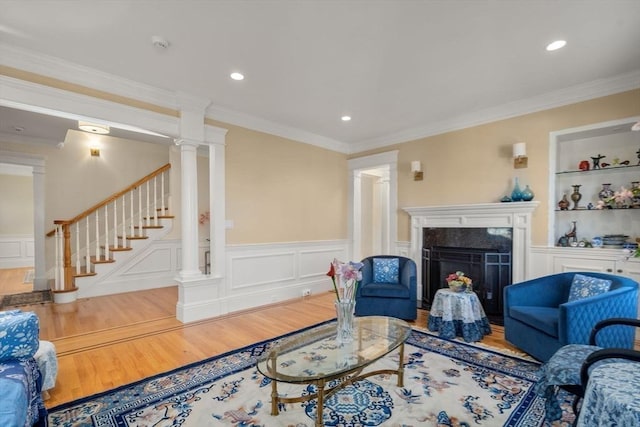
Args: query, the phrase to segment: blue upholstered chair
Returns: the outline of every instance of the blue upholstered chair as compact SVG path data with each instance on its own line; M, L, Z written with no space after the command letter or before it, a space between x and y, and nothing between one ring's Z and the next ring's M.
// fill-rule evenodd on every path
M546 362L560 348L568 344L588 344L591 331L599 321L611 318L637 318L638 283L632 279L604 273L586 272L567 272L542 277L508 286L504 288L504 331L506 340L540 361ZM613 326L598 335L599 345L603 347L632 348L634 339L633 329L622 326ZM584 295L576 297L576 286L572 287L573 283L583 279L611 281L606 290L592 296L586 290Z
M379 315L399 318L406 320L415 320L417 316L417 280L416 265L413 260L405 257L386 255L379 255L362 259L362 280L356 292L356 300L355 315L360 316Z

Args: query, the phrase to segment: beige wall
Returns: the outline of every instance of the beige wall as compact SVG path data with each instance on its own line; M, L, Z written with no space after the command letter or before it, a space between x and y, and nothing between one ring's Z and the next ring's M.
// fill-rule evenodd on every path
M227 230L227 244L234 244L347 239L347 172L346 155L268 134L222 123L214 125L229 129L226 138L226 219L234 222L234 228Z
M33 219L33 178L29 176L21 176L0 174L0 196L3 200L0 203L0 235L33 235L34 220Z
M401 209L405 207L496 202L505 194L510 194L514 177L518 177L522 188L529 183L540 205L533 215L532 237L534 245L546 245L548 221L549 132L640 115L640 89L513 118L405 143L351 156L353 158L394 149L399 150L398 167L398 241L408 241L410 229L409 216ZM527 142L528 169L513 169L512 144L518 141ZM411 160L421 160L424 173L424 181L413 181L410 170Z

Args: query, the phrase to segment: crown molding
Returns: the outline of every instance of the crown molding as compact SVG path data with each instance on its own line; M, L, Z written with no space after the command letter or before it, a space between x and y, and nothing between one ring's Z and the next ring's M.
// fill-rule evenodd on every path
M445 120L387 135L357 142L350 146L351 150L350 154L410 141L506 119L588 100L640 88L640 69L635 71L610 78L598 80L565 88L560 90L517 101L459 116L449 120Z
M175 93L145 84L130 80L92 68L83 66L54 57L1 43L0 44L0 57L3 65L57 79L71 83L129 98L134 94L136 100L176 110L179 108Z
M348 153L350 149L349 144L296 128L282 125L271 121L247 114L234 111L222 107L211 105L206 112L206 116L214 120L278 136L296 141L343 153Z
M132 129L139 128L170 136L178 136L178 118L89 96L52 87L0 75L0 85L2 89L0 104L9 107L78 120L101 120L117 124L129 125Z

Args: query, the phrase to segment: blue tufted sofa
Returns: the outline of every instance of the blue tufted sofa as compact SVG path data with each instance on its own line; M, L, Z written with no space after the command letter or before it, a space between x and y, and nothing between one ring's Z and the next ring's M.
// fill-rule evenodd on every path
M47 426L47 414L42 397L42 378L34 356L39 346L39 321L35 313L15 310L0 312L0 427L16 427Z
M537 359L544 362L548 361L559 348L567 344L588 344L590 332L598 321L610 318L636 318L638 302L638 283L632 279L604 273L586 272L567 272L542 277L508 286L504 288L504 331L506 340ZM568 302L572 281L576 274L612 281L608 291L598 295ZM634 330L623 326L609 327L598 336L600 345L604 347L633 348Z
M360 316L380 315L394 317L406 320L415 320L417 316L417 289L416 264L412 259L400 256L386 255L379 255L366 258L362 260L363 266L361 270L362 274L362 279L356 293L355 315ZM398 259L397 280L390 280L378 275L376 280L375 270L376 266L375 260L393 260Z

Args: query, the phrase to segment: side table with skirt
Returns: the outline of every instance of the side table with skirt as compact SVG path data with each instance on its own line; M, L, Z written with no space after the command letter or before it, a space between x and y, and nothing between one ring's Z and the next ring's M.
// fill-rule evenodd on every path
M458 292L444 288L438 290L435 295L428 318L428 328L430 331L439 332L439 336L443 338L452 339L458 336L463 338L467 342L479 341L486 335L491 334L491 326L478 297L473 291Z

